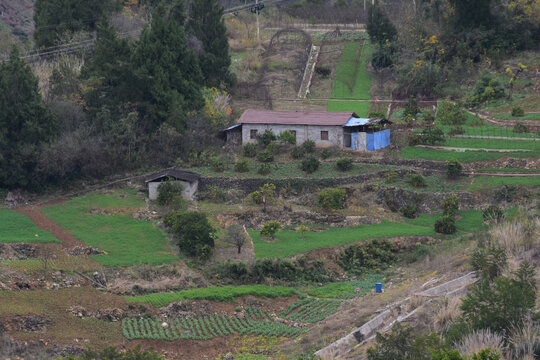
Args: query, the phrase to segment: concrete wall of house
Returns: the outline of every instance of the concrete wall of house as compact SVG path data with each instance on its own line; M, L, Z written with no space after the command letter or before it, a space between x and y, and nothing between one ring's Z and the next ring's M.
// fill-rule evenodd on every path
M271 130L276 135L286 130L296 131L296 139L298 145L309 139L315 142L317 146L322 147L336 146L343 147L343 126L327 126L305 125L280 125L274 124L270 125L260 124L242 124L242 144L252 143L256 142L256 139L250 139L251 130L257 130L257 134L262 134L267 130ZM328 131L328 140L321 140L321 131Z
M182 195L185 199L190 201L194 200L195 195L198 189L198 180L191 182L175 180L183 185L184 189L182 191ZM156 200L158 196L158 187L162 182L157 181L155 182L148 182L148 195L150 200Z

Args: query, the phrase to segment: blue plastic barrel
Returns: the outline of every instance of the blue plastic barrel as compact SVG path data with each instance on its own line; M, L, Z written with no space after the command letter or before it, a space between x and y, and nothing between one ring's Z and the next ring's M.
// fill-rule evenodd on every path
M382 293L382 283L378 282L376 284L375 282L376 292L378 293Z

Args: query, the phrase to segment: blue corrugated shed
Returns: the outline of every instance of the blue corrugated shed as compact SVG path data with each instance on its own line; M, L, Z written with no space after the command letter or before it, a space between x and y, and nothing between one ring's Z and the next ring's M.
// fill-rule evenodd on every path
M373 133L366 133L366 150L378 150L390 145L390 128L385 130L380 131Z

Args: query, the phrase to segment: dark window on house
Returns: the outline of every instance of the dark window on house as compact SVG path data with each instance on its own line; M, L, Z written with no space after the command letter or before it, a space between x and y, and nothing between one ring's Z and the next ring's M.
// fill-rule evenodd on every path
M321 131L321 140L328 140L328 131Z
M255 130L250 130L250 139L256 139L257 137L257 132L259 131Z

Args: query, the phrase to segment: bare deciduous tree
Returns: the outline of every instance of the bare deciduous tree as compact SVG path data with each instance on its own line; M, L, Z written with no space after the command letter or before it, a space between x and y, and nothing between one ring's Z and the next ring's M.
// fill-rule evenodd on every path
M248 238L247 232L246 232L245 228L237 224L233 224L228 226L226 230L226 234L225 241L232 244L236 246L238 250L238 254L240 254L242 246L247 242Z

